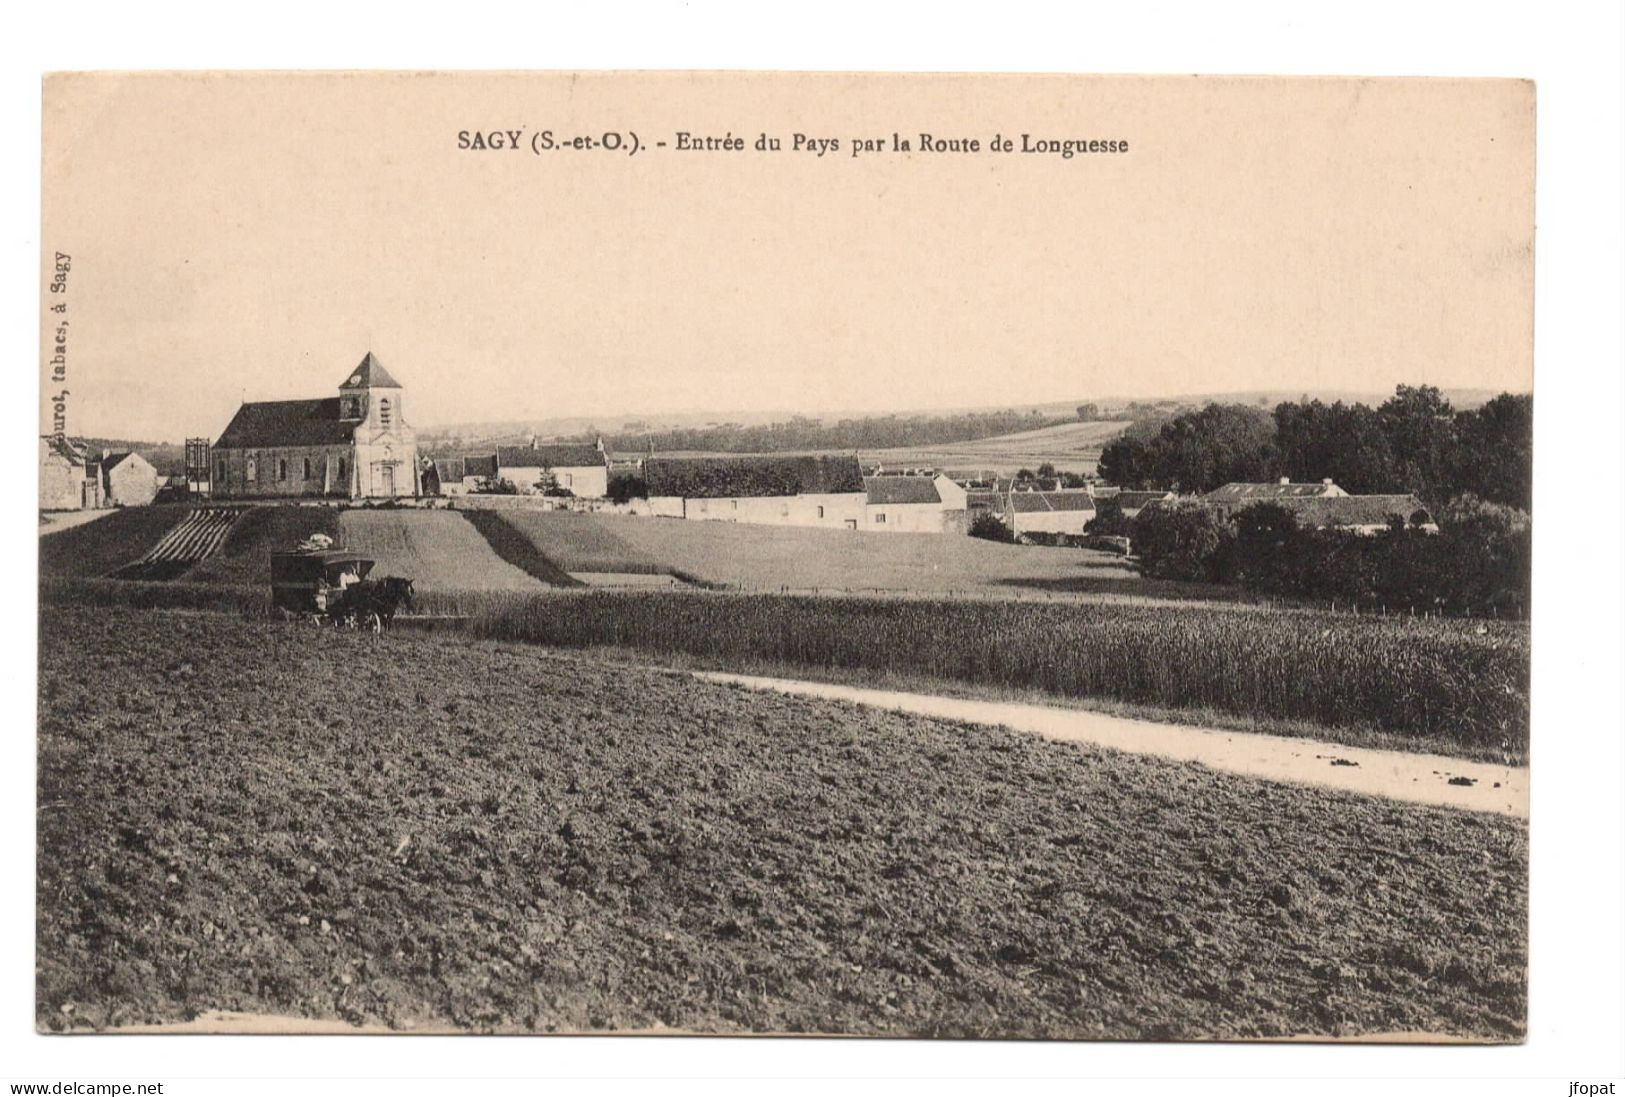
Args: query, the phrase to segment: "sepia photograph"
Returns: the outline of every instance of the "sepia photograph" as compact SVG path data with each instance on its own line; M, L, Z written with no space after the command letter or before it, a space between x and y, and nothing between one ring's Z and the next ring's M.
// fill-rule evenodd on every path
M976 1040L1520 1044L1530 1035L1531 622L1534 467L1535 84L1523 79L729 72L100 72L44 76L41 238L34 1029L56 1039L111 1033L768 1035Z

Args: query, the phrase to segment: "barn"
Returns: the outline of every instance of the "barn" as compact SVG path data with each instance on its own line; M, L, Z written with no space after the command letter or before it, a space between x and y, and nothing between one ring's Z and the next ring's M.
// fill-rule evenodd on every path
M643 463L651 513L700 520L857 529L865 527L867 498L863 477L856 456L744 456L695 458L649 458Z

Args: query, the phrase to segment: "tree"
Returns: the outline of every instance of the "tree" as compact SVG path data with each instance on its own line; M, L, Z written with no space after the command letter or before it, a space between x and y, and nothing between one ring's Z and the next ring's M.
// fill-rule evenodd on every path
M1078 420L1082 422L1089 422L1098 421L1101 417L1098 405L1094 403L1087 403L1078 406L1076 412Z
M1395 395L1377 409L1393 456L1396 476L1402 490L1413 491L1431 504L1437 505L1449 496L1455 461L1456 433L1453 409L1436 386L1410 386L1401 384L1396 388Z
M1453 488L1455 493L1471 493L1482 499L1515 507L1527 513L1532 511L1533 395L1501 394L1474 411L1457 415L1457 447Z
M1003 521L988 512L978 516L971 524L968 531L970 536L1002 543L1015 543L1015 534Z
M1362 404L1346 405L1340 402L1328 406L1317 400L1279 404L1274 411L1279 473L1301 483L1330 478L1352 494L1392 493L1411 490L1398 473L1383 421L1376 411Z
M1253 589L1284 593L1295 591L1301 586L1301 551L1303 539L1294 513L1278 503L1257 503L1239 510L1233 518L1235 537L1231 573L1234 578Z
M1170 505L1151 505L1142 509L1133 524L1133 540L1145 571L1151 577L1201 581L1222 581L1235 531L1214 508L1193 502L1183 502Z
M609 479L605 496L615 503L625 504L636 498L646 499L648 495L647 483L642 477L631 475L622 475Z
M1267 411L1241 404L1210 404L1197 411L1184 413L1163 423L1152 438L1131 430L1104 448L1098 467L1104 477L1126 488L1174 488L1187 492L1206 492L1230 481L1258 482L1273 478L1276 464L1274 420Z

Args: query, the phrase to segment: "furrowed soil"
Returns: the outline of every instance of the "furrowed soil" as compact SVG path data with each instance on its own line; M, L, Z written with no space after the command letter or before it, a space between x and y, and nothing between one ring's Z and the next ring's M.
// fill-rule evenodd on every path
M214 554L192 567L185 575L187 581L270 586L270 554L275 551L292 551L306 538L319 533L338 540L339 536L339 510L331 507L277 506L250 506L233 526L225 541Z
M1235 1038L1416 1032L1509 1041L1525 1030L1527 828L1517 821L1218 775L1201 768L830 702L754 693L458 636L326 632L212 614L60 606L45 615L41 629L37 1022L47 1028L181 1021L207 1009L390 1025L534 1031L631 1029L1083 1038Z
M106 575L137 560L150 550L193 509L189 506L160 505L123 508L93 522L62 530L40 540L40 573L44 579L88 578Z
M353 509L342 511L338 520L342 547L377 561L371 577L400 576L413 579L416 590L423 592L454 590L481 591L541 591L547 587L536 578L500 557L485 537L461 515L449 511L405 509Z

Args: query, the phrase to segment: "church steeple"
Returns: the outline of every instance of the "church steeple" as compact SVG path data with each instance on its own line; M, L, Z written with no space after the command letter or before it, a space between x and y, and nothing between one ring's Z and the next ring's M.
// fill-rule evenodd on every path
M388 372L370 350L340 387L341 393L348 390L384 388L393 388L398 389L402 387Z
M401 390L402 386L390 375L370 350L340 386L340 418L344 420L362 420L368 418L375 401L372 390L383 389ZM378 407L386 412L384 426L390 425L389 421L399 416L400 399L398 395L379 396Z

